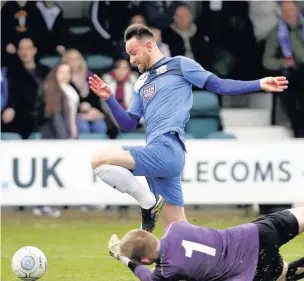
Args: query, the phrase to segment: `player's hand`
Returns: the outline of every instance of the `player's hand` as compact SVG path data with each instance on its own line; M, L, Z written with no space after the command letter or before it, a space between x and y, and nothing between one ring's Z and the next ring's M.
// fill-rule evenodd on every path
M101 98L105 100L109 99L111 95L111 90L108 84L107 84L101 80L95 73L93 77L89 77L89 81L90 89L97 95Z
M285 76L281 76L277 77L267 77L260 80L261 89L267 92L283 92L284 90L288 88L288 81Z
M2 117L3 123L7 124L8 123L12 122L15 116L15 110L12 108L8 108L4 110L2 114Z
M118 260L120 260L119 249L120 241L116 234L113 234L110 239L108 243L108 248L109 254L113 257Z

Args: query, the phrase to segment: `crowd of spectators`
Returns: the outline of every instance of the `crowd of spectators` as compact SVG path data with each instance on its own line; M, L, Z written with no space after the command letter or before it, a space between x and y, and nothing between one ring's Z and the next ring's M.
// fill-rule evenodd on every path
M280 96L283 107L290 121L295 137L304 137L304 104L303 91L304 35L304 18L301 12L301 4L291 1L272 2L238 1L204 1L200 2L162 1L92 1L88 23L90 30L82 39L76 42L69 30L70 24L64 17L60 2L52 1L7 1L1 8L1 53L2 57L1 74L1 118L2 132L16 132L25 140L34 132L40 132L42 138L65 139L77 139L79 134L86 133L106 134L111 138L115 138L120 131L106 104L91 92L88 85L88 78L92 73L83 55L85 53L100 53L112 57L114 62L111 68L99 74L111 87L116 98L123 108L127 108L130 103L132 88L138 76L136 68L129 64L127 55L124 49L123 32L128 25L134 23L145 23L153 30L159 47L165 56L183 55L196 60L205 68L224 78L246 80L257 79L265 75L286 75L291 82L289 90ZM56 65L52 67L42 64L39 59L50 55L60 56ZM139 127L145 126L143 119Z

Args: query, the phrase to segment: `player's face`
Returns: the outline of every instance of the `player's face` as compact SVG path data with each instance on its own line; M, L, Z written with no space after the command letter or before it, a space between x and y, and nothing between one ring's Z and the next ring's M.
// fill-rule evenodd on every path
M70 82L71 78L71 70L70 66L66 64L63 64L59 66L56 73L56 77L59 84L66 84Z
M140 73L142 73L146 71L149 67L150 58L151 46L151 42L147 41L141 41L134 37L127 41L126 46L126 52L129 54L130 58L130 63L137 66Z

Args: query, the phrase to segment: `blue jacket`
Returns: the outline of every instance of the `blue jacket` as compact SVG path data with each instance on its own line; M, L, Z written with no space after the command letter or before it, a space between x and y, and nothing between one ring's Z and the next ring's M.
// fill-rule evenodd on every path
M7 103L8 95L8 91L6 75L6 68L2 68L1 71L1 77L0 75L1 83L1 110L2 110L6 107Z

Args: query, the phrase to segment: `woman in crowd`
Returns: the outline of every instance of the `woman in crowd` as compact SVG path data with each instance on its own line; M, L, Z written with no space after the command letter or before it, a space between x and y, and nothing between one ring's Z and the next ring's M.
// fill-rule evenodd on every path
M105 119L105 116L102 111L101 104L100 100L95 94L91 93L88 82L88 77L94 74L88 71L88 67L86 62L81 54L78 50L74 49L70 49L62 56L62 61L70 66L72 71L71 78L71 82L73 86L77 89L79 96L80 104L79 108L79 112L77 116L77 121L79 133L92 133L106 134L108 126Z
M65 63L60 63L54 67L46 79L42 86L41 92L40 94L42 103L40 119L42 122L40 129L42 139L78 139L78 132L76 120L79 103L79 97L77 92L74 87L70 85L71 79L71 69L69 65Z

